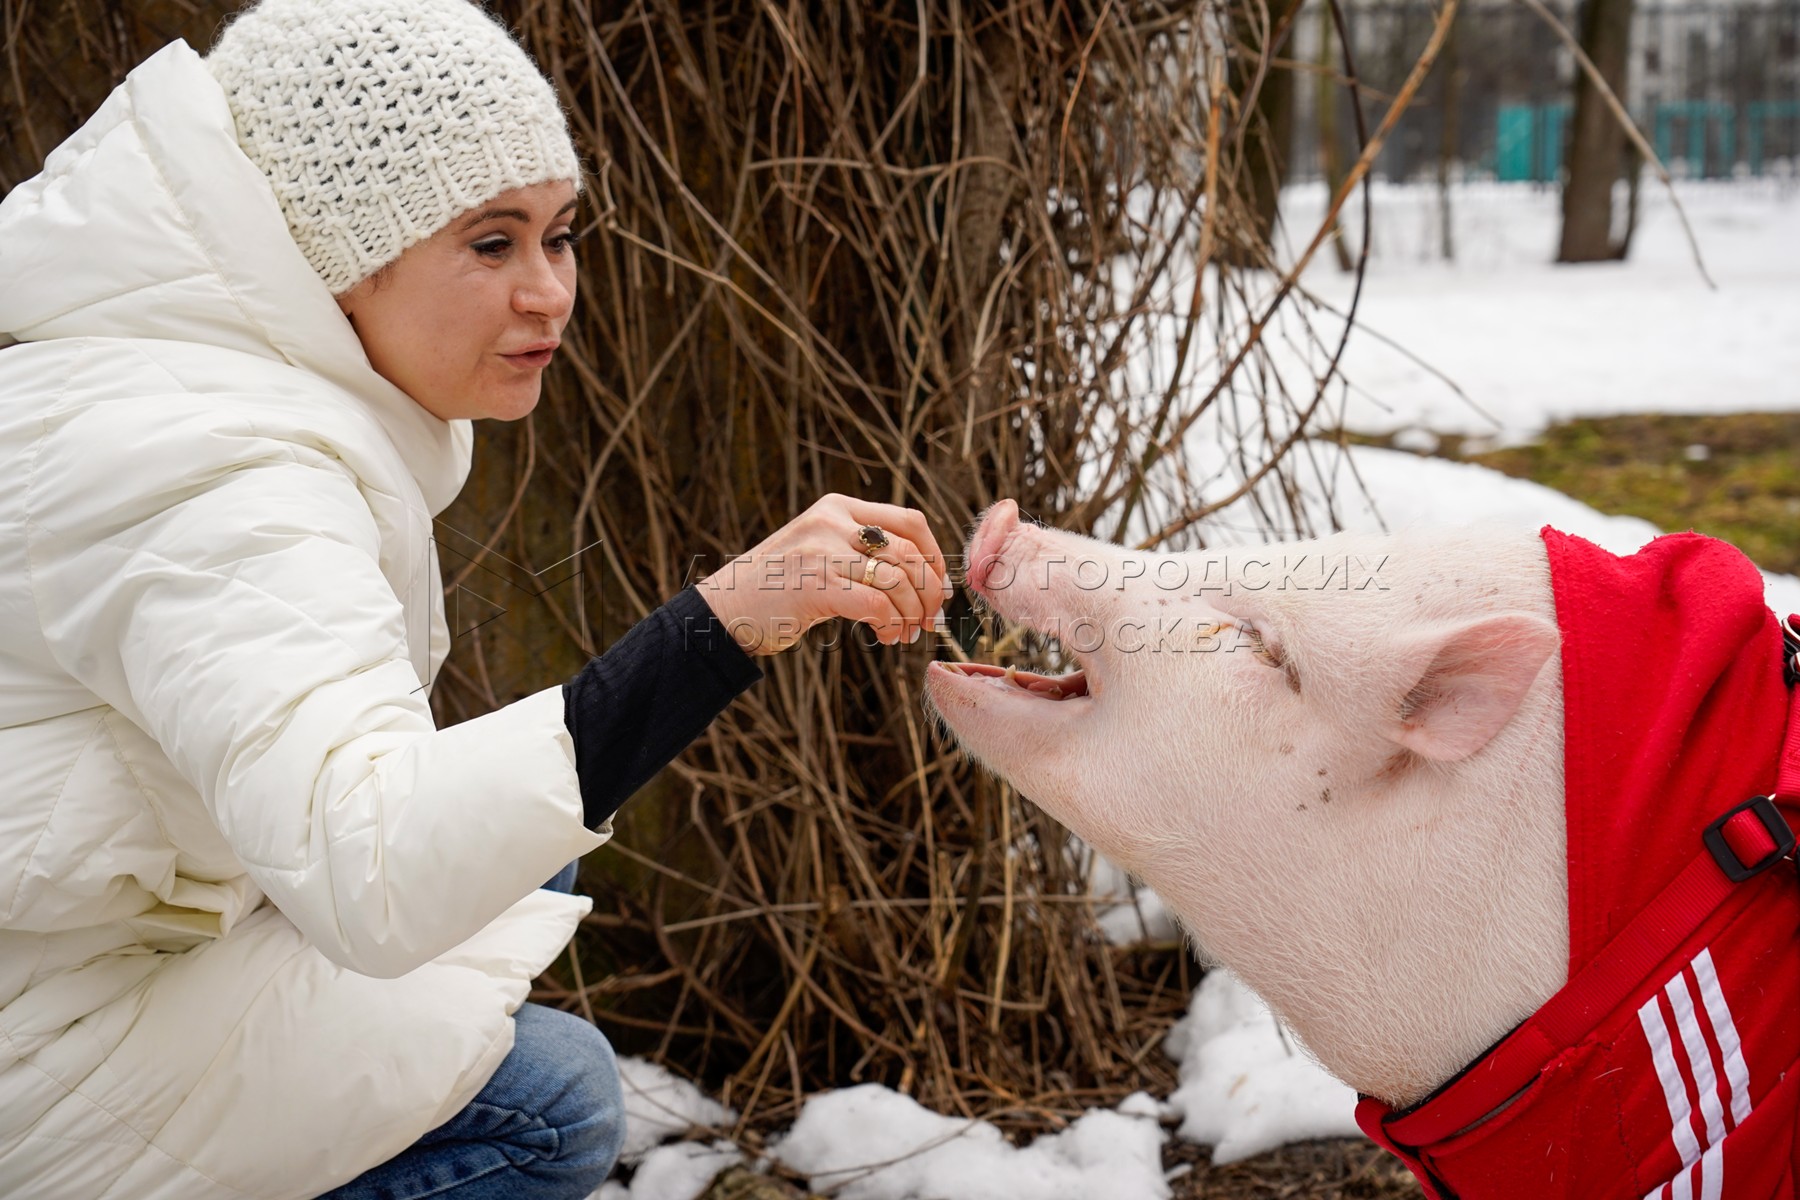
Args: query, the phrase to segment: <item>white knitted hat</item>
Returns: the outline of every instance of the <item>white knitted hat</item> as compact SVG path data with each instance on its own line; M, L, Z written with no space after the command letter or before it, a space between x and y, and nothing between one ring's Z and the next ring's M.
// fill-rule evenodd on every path
M228 25L205 62L226 93L241 148L269 179L296 244L334 296L352 287L464 213L511 189L564 179L581 186L578 162L555 92L517 42L480 8L463 0L265 0Z

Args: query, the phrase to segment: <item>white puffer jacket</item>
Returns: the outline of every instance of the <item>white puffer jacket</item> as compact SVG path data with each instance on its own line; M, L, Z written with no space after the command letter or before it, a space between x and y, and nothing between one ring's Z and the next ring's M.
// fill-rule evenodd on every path
M589 902L534 889L606 836L586 829L557 687L474 721L437 732L423 690L449 648L430 522L463 484L472 440L467 422L442 423L375 374L328 292L292 243L267 182L238 149L223 95L194 51L176 42L140 66L85 126L0 205L0 346L0 413L0 1194L19 1200L309 1198L394 1155L468 1103L512 1045L511 1013L570 936Z

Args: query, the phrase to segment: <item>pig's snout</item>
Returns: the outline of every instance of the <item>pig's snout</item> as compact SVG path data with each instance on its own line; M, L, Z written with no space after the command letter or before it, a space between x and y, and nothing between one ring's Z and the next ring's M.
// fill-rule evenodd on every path
M1113 549L1080 537L1022 522L1016 502L1005 498L989 508L966 545L968 588L1003 619L1058 640L1084 667L1090 667L1111 622L1120 614L1121 563ZM1113 587L1094 586L1093 580L1114 580Z
M1018 506L1012 499L1003 499L992 506L984 516L970 542L966 579L972 591L985 595L992 574L1001 561L1006 542L1019 527Z
M927 672L927 697L964 745L994 764L1009 762L1014 754L1031 745L1030 756L1041 759L1054 750L1066 735L1049 733L1047 723L1076 720L1098 693L1084 669L1049 676L1000 664L933 662ZM1021 522L1016 502L1006 498L988 509L966 545L966 584L1003 618L1040 633L1056 634L1058 605L1048 585L1037 587L1028 568L1043 553L1045 538L1058 536ZM1087 665L1080 651L1066 646L1080 666Z

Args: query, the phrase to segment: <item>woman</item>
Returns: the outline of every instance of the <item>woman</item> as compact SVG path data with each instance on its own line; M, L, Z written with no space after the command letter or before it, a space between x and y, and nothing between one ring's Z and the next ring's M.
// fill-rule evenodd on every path
M434 730L425 691L449 646L429 522L455 495L468 471L472 419L524 417L575 300L572 233L580 173L554 94L516 43L464 0L379 5L337 0L270 0L233 22L205 61L177 42L143 64L1 209L0 368L0 959L0 1193L15 1197L581 1198L598 1186L616 1155L623 1125L610 1048L586 1022L523 1004L531 980L566 944L589 902L538 886L608 838L612 811L761 673L752 662L834 615L867 622L892 644L938 619L947 590L939 548L917 512L828 496L745 556L651 614L573 680L451 729Z

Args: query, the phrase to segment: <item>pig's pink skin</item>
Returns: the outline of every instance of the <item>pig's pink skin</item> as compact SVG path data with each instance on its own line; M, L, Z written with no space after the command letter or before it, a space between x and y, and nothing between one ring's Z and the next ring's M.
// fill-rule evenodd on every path
M1382 538L1342 535L1314 542L1170 556L1146 554L1021 522L1010 500L991 508L969 544L970 583L1004 618L1044 631L1088 617L1109 634L1079 656L1092 694L1056 702L931 666L926 697L963 746L1094 847L1156 888L1208 956L1231 967L1274 1006L1326 1068L1354 1087L1399 1105L1426 1095L1537 1007L1565 981L1568 946L1563 818L1561 672L1543 542L1533 532L1453 530ZM1184 627L1251 620L1289 666L1269 667L1237 639L1216 639L1210 653L1131 646L1119 629L1179 618ZM1302 555L1380 561L1379 588L1247 587L1253 559L1290 562ZM1238 591L1194 593L1212 560L1211 585L1237 580ZM1184 568L1187 587L1158 586Z

